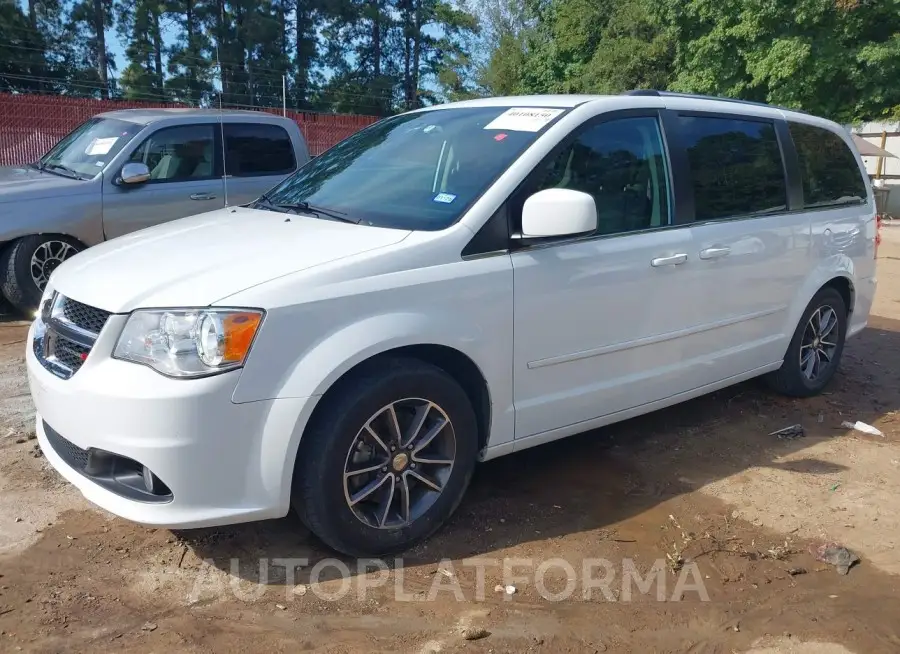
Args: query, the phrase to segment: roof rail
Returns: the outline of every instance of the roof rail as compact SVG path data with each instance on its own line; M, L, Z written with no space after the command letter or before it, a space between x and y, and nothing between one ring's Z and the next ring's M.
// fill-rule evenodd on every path
M622 95L637 96L666 97L684 98L725 102L747 105L765 107L800 113L807 113L801 110L788 108L757 101L750 101L726 97L667 91L661 91L649 89L637 89L624 92Z

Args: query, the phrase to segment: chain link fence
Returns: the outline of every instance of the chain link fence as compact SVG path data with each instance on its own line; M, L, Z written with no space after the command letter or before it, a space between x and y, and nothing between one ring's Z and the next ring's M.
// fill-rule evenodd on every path
M134 108L185 107L178 104L112 100L24 94L18 95L0 93L0 165L19 165L37 160L58 141L82 122L101 112ZM298 124L307 141L310 154L315 156L364 127L376 121L377 117L316 113L300 113L288 111L286 115ZM263 108L259 110L281 115L283 110L275 108Z

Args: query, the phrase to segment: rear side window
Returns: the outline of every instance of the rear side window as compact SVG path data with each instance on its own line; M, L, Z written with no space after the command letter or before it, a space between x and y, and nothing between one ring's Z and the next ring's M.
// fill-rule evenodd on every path
M831 205L858 204L866 202L867 194L866 185L854 155L845 142L835 133L815 126L797 123L790 123L789 129L797 151L801 172L805 208L818 208Z
M787 191L783 165L774 124L769 122L713 117L681 116L679 120L691 170L697 221L731 218L782 211L787 207Z
M236 176L249 176L287 174L294 171L296 167L293 147L289 136L283 128L276 125L245 123L233 123L224 125L226 174Z

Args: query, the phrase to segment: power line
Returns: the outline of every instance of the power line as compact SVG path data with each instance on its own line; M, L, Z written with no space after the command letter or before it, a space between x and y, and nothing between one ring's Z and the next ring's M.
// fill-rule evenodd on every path
M121 78L110 76L107 80L111 83L106 87L100 82L91 82L86 80L74 81L47 76L23 75L8 73L0 73L0 79L4 78L50 85L54 85L64 88L83 88L98 92L110 90L115 86L121 87ZM327 95L352 97L364 99L384 101L387 97L382 95L357 93L337 89L324 91ZM164 94L156 94L137 91L129 91L129 95L140 95L152 100L160 102L173 102L172 98ZM280 104L283 96L276 94L268 94L250 93L254 98L278 101L272 104ZM206 91L212 95L218 95L219 90ZM242 95L233 91L224 95ZM244 86L241 82L237 82L238 87Z
M266 72L276 74L280 76L285 75L290 76L291 72L290 68L279 69L256 65L252 62L238 62L225 60L221 62L222 67L229 71L240 70L247 72L243 67L249 66L255 72ZM175 58L175 65L187 65L178 63L178 58L188 58L205 64L210 70L214 70L218 68L216 62L209 58L203 57L197 57L190 55L182 55L180 52L177 56L165 55L166 65L170 64ZM50 54L58 54L49 49L37 48L12 44L8 43L3 46L12 49L41 53L45 55Z
M128 104L132 102L181 107L189 104L184 100L166 98L153 94L132 93L127 97L122 97L99 100L103 102ZM225 108L238 109L246 109L264 112L279 112L281 100L281 96L265 96L277 101L270 104L263 105L257 104L253 105L239 102L226 101L222 103ZM48 98L59 99L84 100L97 99L82 95L66 95L48 96L46 92L36 89L18 89L11 95L35 95ZM291 113L302 114L334 115L335 112L308 110L310 109L290 108ZM88 84L73 84L72 86L87 89L98 94L103 88ZM6 77L19 77L4 74L0 74L0 80ZM364 116L371 118L375 116Z

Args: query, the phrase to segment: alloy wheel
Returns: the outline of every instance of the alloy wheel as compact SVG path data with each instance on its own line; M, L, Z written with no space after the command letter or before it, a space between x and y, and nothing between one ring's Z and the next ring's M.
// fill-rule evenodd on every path
M76 248L69 243L58 240L50 240L42 243L36 248L31 257L30 266L31 277L37 288L43 292L51 274L62 262L78 252Z
M837 314L831 306L826 305L818 308L811 316L804 331L799 354L801 372L808 381L814 381L820 377L826 369L832 365L838 347L839 327Z
M406 527L424 514L440 497L452 472L456 455L456 440L453 426L446 412L434 402L418 398L408 398L393 402L379 409L361 428L351 444L346 460L343 479L346 504L358 519L369 527L380 529L394 529Z

